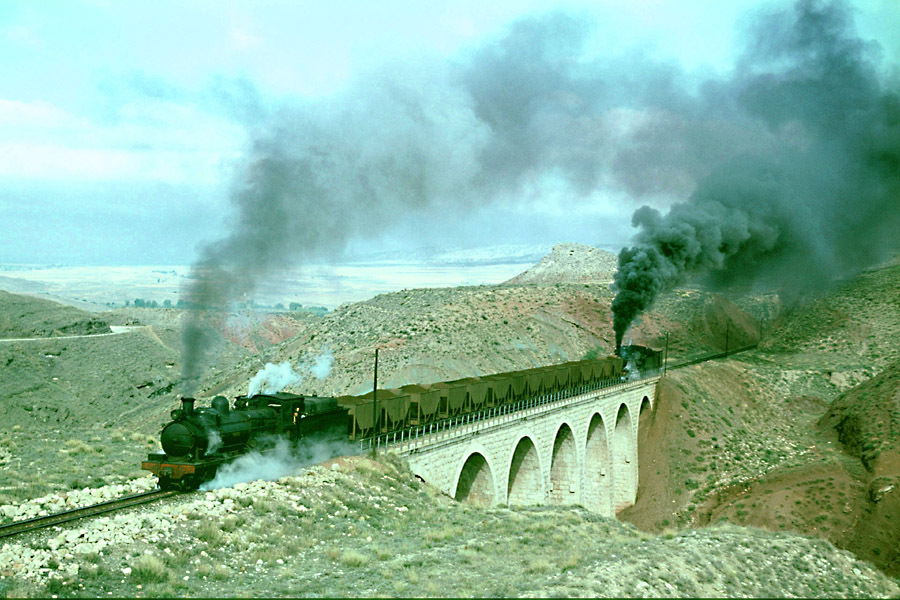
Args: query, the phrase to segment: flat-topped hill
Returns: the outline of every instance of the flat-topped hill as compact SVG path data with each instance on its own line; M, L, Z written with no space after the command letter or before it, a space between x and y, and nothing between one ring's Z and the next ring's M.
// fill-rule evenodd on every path
M566 243L554 246L551 252L532 267L505 283L513 285L528 284L534 283L543 284L591 282L610 282L617 267L617 256L610 252L582 244Z

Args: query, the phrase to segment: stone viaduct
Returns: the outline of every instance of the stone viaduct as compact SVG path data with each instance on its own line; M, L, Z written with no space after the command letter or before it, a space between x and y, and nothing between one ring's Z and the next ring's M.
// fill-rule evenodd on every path
M592 511L609 516L635 503L638 483L638 458L637 443L639 422L654 409L657 377L627 382L538 405L525 405L514 411L469 421L462 417L454 427L387 445L386 449L407 457L414 473L458 500L484 506L498 505L579 504Z

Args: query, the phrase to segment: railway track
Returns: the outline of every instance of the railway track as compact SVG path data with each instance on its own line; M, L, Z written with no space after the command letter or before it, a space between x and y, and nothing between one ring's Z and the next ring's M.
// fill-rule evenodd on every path
M705 355L695 358L686 360L668 365L666 370L672 370L681 368L720 358L726 358L732 355L756 348L759 344L753 344L717 353Z
M177 490L153 490L91 505L11 523L0 525L0 539L22 534L64 523L92 517L155 501L183 493Z

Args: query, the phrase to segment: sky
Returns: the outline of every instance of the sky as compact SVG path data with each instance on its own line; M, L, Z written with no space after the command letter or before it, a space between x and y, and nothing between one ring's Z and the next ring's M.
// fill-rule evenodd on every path
M663 209L691 194L700 168L659 175L665 182L649 186L642 170L606 175L603 159L567 154L545 157L512 174L509 155L532 152L528 139L509 137L507 143L521 143L490 164L501 176L480 179L468 153L495 151L484 139L505 118L483 119L460 90L481 90L496 95L504 73L484 66L502 65L500 49L524 56L502 58L527 69L529 46L515 42L530 22L553 25L553 46L538 58L560 52L559 64L594 65L611 82L602 116L626 129L651 117L629 101L613 98L676 80L681 90L701 89L703 82L730 77L741 53L741 31L761 8L791 6L789 2L678 0L552 2L544 0L476 1L161 1L157 2L4 0L0 8L0 216L7 230L0 240L0 264L189 264L211 245L240 231L244 213L236 200L265 144L304 144L316 134L347 164L343 172L329 163L333 179L372 176L375 167L357 168L353 159L381 166L391 179L391 143L402 138L398 153L434 138L434 148L424 155L432 171L450 170L443 178L427 177L429 206L398 203L389 215L352 224L352 233L324 251L359 253L417 248L572 242L625 245L634 233L630 216L642 203ZM860 37L877 42L885 78L896 77L900 56L900 3L895 0L861 0L851 5ZM391 115L385 103L416 103L429 126L442 123L447 127L408 131L403 123L370 124ZM365 204L365 187L346 186L340 202ZM410 175L404 166L393 187L375 193L403 194ZM601 149L614 144L615 126L603 130L610 139L572 147Z

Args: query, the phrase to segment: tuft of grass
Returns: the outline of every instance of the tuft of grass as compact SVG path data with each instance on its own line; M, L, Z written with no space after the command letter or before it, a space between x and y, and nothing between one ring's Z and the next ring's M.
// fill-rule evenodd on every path
M145 554L137 560L132 568L131 579L138 583L160 583L168 581L172 576L171 572L163 560L153 555Z
M48 595L55 596L61 593L65 592L65 581L60 577L51 577L46 584L45 590ZM20 597L28 597L26 595ZM6 596L9 597L14 597L12 596Z
M83 580L92 579L99 579L110 574L108 572L102 565L96 564L88 563L80 566L79 571L79 575Z
M358 551L351 549L347 549L340 554L339 561L346 566L355 567L361 567L366 565L370 562L370 558Z
M222 538L221 525L217 522L210 519L202 522L197 528L195 536L200 540L211 544L217 544Z
M553 566L550 561L542 557L537 557L529 560L526 565L525 571L528 573L537 574L549 572L553 570Z
M557 565L562 573L572 569L576 568L581 562L581 557L577 554L573 553L568 555L568 556L561 560L557 561Z
M390 550L379 547L375 547L375 553L377 560L381 561L385 561L390 559L393 555Z
M261 499L257 499L253 504L253 512L259 516L263 516L269 513L273 510L273 505L271 502Z
M80 439L76 438L66 440L65 447L61 452L72 456L76 456L82 454L94 453L96 449Z
M251 563L260 560L267 564L274 563L276 560L285 556L285 552L283 548L279 546L270 546L255 548L251 554Z
M430 530L425 533L425 539L430 542L439 543L456 536L460 534L460 531L455 527L449 525L437 530Z

